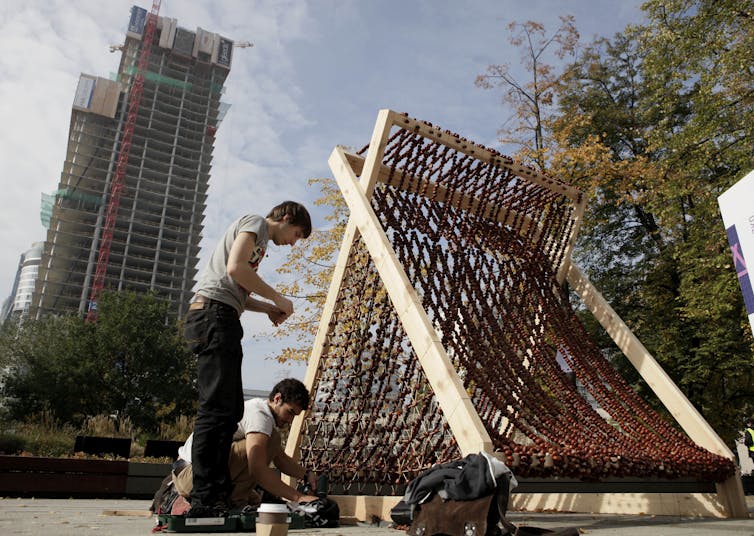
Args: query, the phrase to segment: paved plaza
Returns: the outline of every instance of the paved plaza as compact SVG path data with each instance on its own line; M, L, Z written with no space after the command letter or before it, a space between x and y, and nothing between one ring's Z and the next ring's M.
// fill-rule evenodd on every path
M0 533L4 536L19 535L84 536L142 536L150 534L155 521L148 513L150 501L138 500L103 500L7 498L0 500ZM532 513L511 512L507 518L516 525L528 525L546 528L567 527L578 527L583 535L604 536L729 536L737 535L754 536L754 519L732 519L684 518L676 516L644 516ZM334 529L313 529L290 531L291 536L400 536L405 533L383 526L357 524ZM750 511L754 510L754 501L748 496Z

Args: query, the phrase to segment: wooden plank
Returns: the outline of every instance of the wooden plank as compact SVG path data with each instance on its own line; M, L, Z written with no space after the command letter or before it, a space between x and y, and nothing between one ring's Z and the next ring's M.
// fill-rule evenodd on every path
M352 221L356 224L412 345L462 453L466 454L492 450L492 442L441 343L438 336L424 310L414 288L408 279L373 211L350 166L342 148L334 148L328 162L350 208Z
M716 494L712 493L608 493L598 494L592 493L582 494L578 493L572 494L521 494L513 493L509 503L510 510L538 512L545 511L561 511L585 513L636 515L667 515L689 517L727 518L725 507L720 503Z
M372 197L373 190L379 175L379 171L384 153L390 133L391 126L399 119L400 115L387 109L383 109L378 112L378 116L374 127L367 154L361 174L360 181L363 193L368 200Z
M726 518L726 510L714 493L517 493L513 492L509 504L509 510L525 512L560 511L580 513L603 513L633 515L666 515L692 517ZM341 516L353 517L362 522L373 522L375 517L385 521L390 521L390 510L403 497L397 496L357 496L331 495L331 499L338 503Z
M152 517L153 513L148 510L103 510L101 513L102 516L113 516L117 517L121 516L130 517Z
M724 482L716 484L717 491L720 502L725 506L728 517L743 519L749 518L748 508L743 488L740 471L737 469L734 475Z
M367 496L361 495L357 496L347 495L332 495L327 496L338 504L341 517L354 518L359 521L364 522L373 522L375 518L381 520L390 521L390 510L399 502L402 497L398 496Z

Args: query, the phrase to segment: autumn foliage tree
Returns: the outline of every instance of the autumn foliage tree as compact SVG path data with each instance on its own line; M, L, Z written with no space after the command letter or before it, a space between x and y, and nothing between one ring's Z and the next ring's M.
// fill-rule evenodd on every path
M276 287L280 292L296 300L296 309L294 315L269 335L288 344L273 358L282 363L294 361L304 362L309 358L313 340L319 325L319 321L329 287L348 217L348 209L337 185L332 178L316 178L309 181L310 185L317 185L322 193L314 204L318 206L325 207L327 211L325 218L329 225L322 229L313 229L310 237L306 240L298 242L288 255L286 262L276 271L283 275L284 281Z
M542 169L546 168L546 120L550 115L558 85L565 74L560 72L548 59L561 60L574 55L577 49L579 37L572 16L560 16L561 24L552 34L548 34L543 24L532 21L522 23L512 22L506 26L511 35L509 42L521 50L521 64L529 75L527 80L519 79L509 63L489 65L485 73L478 75L475 82L477 86L487 89L497 88L501 90L503 103L511 106L512 114L499 131L501 142L519 147L519 158L536 163Z

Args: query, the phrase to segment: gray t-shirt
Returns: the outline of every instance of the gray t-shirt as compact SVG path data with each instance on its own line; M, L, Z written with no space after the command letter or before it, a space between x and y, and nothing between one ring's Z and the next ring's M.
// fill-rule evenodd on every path
M264 434L271 437L273 436L273 431L277 430L272 411L269 406L268 400L263 398L252 398L244 402L244 411L243 416L233 437L233 442L245 438L246 434L255 432ZM191 463L191 452L193 440L193 432L178 450L179 457Z
M232 245L239 233L250 232L256 234L256 244L248 261L250 266L256 271L265 254L269 237L269 229L265 218L258 215L249 214L241 217L230 225L212 253L208 264L202 273L196 292L204 297L227 304L235 308L240 315L244 311L246 298L249 292L233 280L227 273L227 264Z

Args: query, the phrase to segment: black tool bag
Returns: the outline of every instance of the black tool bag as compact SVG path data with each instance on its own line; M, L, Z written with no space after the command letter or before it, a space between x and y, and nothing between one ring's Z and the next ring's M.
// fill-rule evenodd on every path
M535 536L545 534L552 536L578 536L578 529L572 528L553 530L531 527L517 527L505 519L509 501L511 476L509 472L493 477L486 456L472 454L463 459L436 466L422 474L409 484L405 497L391 511L391 517L397 525L411 525L407 532L411 536L433 536L437 535L460 536Z
M508 525L515 530L513 526L507 523L504 516L507 506L509 493L507 479L501 478L495 493L469 500L443 500L439 495L435 494L430 501L417 505L414 510L414 517L407 533L412 536L431 536L435 535L464 536L500 536L514 533L504 526Z

